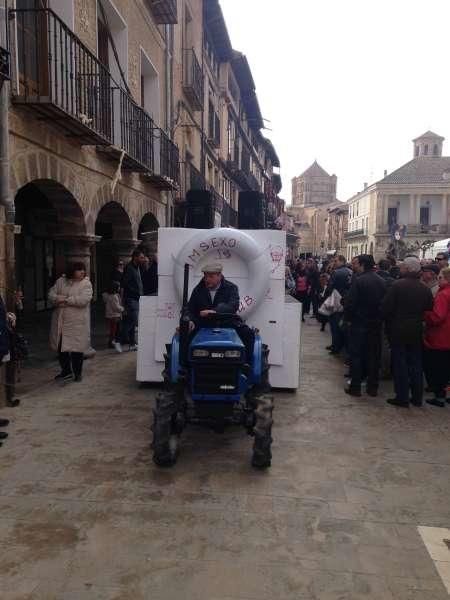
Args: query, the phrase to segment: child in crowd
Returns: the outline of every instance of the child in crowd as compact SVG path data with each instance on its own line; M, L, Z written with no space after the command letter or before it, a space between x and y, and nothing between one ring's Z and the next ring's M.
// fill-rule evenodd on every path
M120 294L120 286L119 282L113 281L108 292L103 293L103 298L105 305L105 316L109 324L109 340L108 347L113 348L119 353L123 352L120 342L118 341L119 337L120 322L122 318L122 314L124 311L124 307L122 306Z

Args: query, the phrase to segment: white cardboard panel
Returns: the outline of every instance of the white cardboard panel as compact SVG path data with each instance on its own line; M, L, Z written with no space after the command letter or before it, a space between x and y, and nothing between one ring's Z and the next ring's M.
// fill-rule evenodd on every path
M269 353L269 362L271 365L269 375L269 379L272 386L276 388L295 389L299 388L300 372L300 349L301 327L301 303L285 303L285 314L283 344L283 365L272 364L271 353Z

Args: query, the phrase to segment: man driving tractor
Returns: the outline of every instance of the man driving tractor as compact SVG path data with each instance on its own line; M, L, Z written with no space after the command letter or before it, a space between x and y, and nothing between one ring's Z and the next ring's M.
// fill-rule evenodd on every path
M237 313L240 301L238 287L233 283L225 279L222 272L224 267L219 263L209 263L202 268L203 278L193 290L188 303L188 312L190 320L190 328L191 332L198 329L211 326L211 319L217 316L234 314L235 318L230 319L226 326L235 329L246 349L247 363L251 362L253 355L253 347L255 338L254 331L244 323Z

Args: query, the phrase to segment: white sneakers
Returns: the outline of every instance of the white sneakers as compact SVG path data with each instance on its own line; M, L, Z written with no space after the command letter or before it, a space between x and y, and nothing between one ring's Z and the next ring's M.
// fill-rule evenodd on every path
M120 343L118 342L113 342L112 345L113 345L115 350L119 353L122 353L122 348Z
M132 351L137 351L138 349L138 345L136 344L134 345L130 345L129 350Z

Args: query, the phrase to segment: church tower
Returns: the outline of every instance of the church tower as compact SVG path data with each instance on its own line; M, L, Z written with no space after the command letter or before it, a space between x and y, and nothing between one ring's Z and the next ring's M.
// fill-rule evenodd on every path
M413 140L414 146L414 158L423 157L441 157L443 144L445 138L440 136L436 134L431 131L428 131L421 136Z

